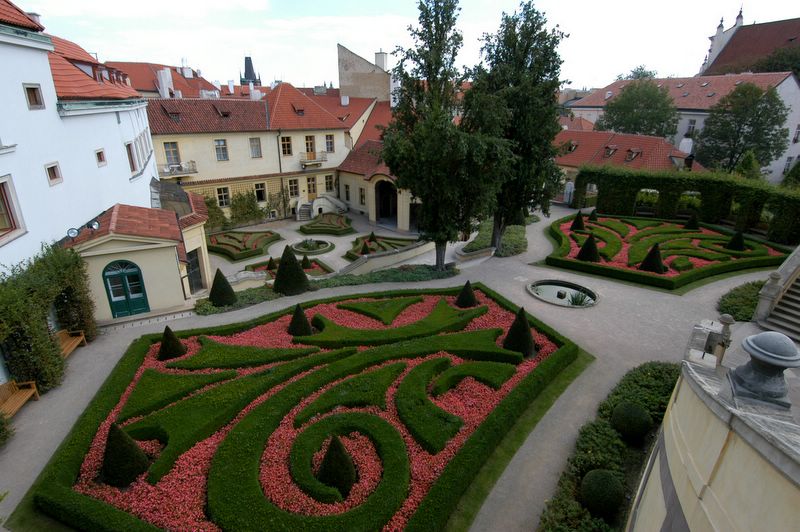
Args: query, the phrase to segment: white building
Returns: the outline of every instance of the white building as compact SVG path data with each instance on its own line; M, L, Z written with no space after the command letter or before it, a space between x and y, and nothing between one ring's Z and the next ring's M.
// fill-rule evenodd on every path
M27 15L7 0L0 0L0 163L0 264L8 266L29 258L40 250L42 244L64 239L70 228L80 228L116 203L151 207L150 180L157 176L149 130L145 100L127 83L127 75L101 63L76 44L44 33L36 15Z

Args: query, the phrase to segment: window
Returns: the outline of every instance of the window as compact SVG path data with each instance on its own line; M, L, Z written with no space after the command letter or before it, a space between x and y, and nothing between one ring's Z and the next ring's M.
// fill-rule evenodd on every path
M316 194L317 190L316 189L316 176L308 176L307 179L307 183L308 193L311 194Z
M42 96L40 85L36 84L27 84L23 85L29 110L37 110L45 108Z
M349 202L350 200L350 186L346 184L344 187L345 189L345 200Z
M292 155L292 140L290 136L281 136L281 145L282 155L288 156Z
M688 125L686 135L691 137L694 133L696 128L696 119L689 119L688 121Z
M295 197L299 196L299 184L298 179L289 179L288 182L289 193L290 197Z
M315 136L311 135L307 135L306 137L305 135L305 149L306 153L312 153L316 151L315 148Z
M225 207L230 205L230 195L228 187L220 187L216 189L218 205L221 207Z
M334 188L334 186L333 175L326 175L325 178L325 186L326 192L332 192Z
M226 139L215 139L214 141L216 156L217 161L229 161L228 151Z
M604 157L606 158L610 158L616 152L618 148L617 145L606 145L605 148Z
M249 138L251 158L262 158L261 142L259 137Z
M326 146L326 152L327 152L331 153L335 151L334 146L335 148L334 141L334 135L332 134L326 134L325 138Z
M10 195L7 189L7 183L0 183L0 236L4 235L7 233L16 229L16 225L11 202L9 196Z
M793 138L792 143L796 143L800 142L800 125L798 125L794 134Z
M48 181L51 186L59 183L63 181L63 180L58 163L51 163L53 164L46 165L45 168Z
M104 151L103 149L99 149L95 151L95 153L97 166L100 167L105 166L107 163Z
M625 160L627 162L633 161L635 158L641 154L641 150L636 148L628 149Z
M785 166L783 172L784 175L788 174L792 167L792 165L794 158L793 156L788 156L790 157L787 157Z
M136 160L134 152L133 143L125 143L125 146L131 172L131 173L135 173L137 171Z
M361 205L365 205L366 203L366 192L364 188L360 186L359 191L359 200Z
M169 166L175 166L180 165L180 157L177 142L164 142L164 148L166 157L166 161Z
M256 183L254 186L256 198L257 202L262 202L266 201L266 188L265 183Z

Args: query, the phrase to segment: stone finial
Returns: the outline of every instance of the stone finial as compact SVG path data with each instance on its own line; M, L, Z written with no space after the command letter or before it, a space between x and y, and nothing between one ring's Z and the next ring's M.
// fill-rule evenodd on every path
M753 319L758 322L763 322L768 318L783 289L781 282L782 276L779 271L774 271L769 273L769 279L761 289L758 295L759 299L756 310L754 314Z
M779 405L786 408L790 407L787 397L787 386L783 375L786 368L800 367L800 352L792 341L784 334L772 331L768 331L746 337L742 342L742 347L750 356L750 361L738 367L730 374L730 378L734 396L751 398Z

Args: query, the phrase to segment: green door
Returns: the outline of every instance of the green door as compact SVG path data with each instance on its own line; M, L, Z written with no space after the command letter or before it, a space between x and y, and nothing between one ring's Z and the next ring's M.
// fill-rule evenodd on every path
M114 318L149 312L149 307L143 280L140 269L133 263L126 261L116 261L109 264L104 270L104 280L111 309Z

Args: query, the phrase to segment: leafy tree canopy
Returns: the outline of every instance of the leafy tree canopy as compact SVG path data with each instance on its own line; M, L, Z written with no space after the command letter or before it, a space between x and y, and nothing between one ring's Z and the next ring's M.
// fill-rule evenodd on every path
M765 91L752 83L742 83L713 106L698 139L697 157L704 166L722 169L729 172L734 170L748 150L752 150L754 157L763 164L768 164L785 151L787 146L788 130L783 127L789 111L773 87Z
M627 74L623 73L617 75L616 79L617 81L628 80L632 80L653 79L657 77L657 71L647 69L645 65L640 65L635 67Z
M677 130L678 114L666 87L659 87L652 80L646 79L633 81L625 86L620 94L608 102L605 107L605 114L595 123L595 129L602 130L611 130L622 133L669 137L674 136Z
M777 49L768 56L757 62L750 68L754 72L775 72L792 71L796 76L800 76L800 46L795 46Z
M745 152L735 170L736 173L747 179L762 179L761 169L761 165L752 150L749 150Z

